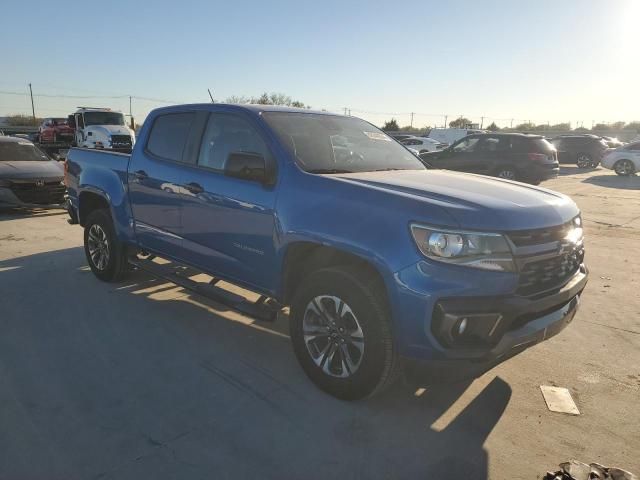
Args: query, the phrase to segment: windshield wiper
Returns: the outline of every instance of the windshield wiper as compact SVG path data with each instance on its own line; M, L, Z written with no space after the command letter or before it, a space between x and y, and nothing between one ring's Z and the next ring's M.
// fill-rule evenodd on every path
M307 170L308 173L321 174L331 174L350 173L354 173L353 171L342 169L313 169L311 170Z

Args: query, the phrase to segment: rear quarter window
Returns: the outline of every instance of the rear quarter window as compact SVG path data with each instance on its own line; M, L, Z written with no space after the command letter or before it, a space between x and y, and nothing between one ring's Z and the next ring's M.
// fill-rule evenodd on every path
M175 113L158 116L153 123L146 148L149 153L162 159L179 162L183 161L183 152L188 139L191 125L195 117L195 113L190 112L188 113Z

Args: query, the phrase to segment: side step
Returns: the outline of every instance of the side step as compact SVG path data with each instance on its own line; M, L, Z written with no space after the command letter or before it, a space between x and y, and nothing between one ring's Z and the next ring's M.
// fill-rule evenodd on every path
M133 257L129 259L129 263L158 277L162 278L235 310L259 320L272 322L276 320L278 312L282 310L282 306L273 299L262 295L254 303L242 296L216 286L220 279L214 278L208 282L198 282L176 272L171 268L177 264L173 263L162 265L153 262L154 254L146 258Z

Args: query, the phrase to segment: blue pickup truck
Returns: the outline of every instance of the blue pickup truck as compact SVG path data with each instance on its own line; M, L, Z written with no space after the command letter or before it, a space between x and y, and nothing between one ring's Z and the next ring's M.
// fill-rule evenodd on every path
M415 155L383 132L363 120L320 112L264 106L206 104L165 107L149 113L131 155L72 148L67 158L66 175L71 214L83 226L86 257L94 274L103 281L119 281L141 258L157 256L256 292L264 303L276 308L290 307L290 334L295 354L308 377L321 389L341 399L359 399L384 390L404 371L407 378L425 382L439 376L477 375L523 350L558 333L572 320L587 281L580 210L569 197L546 189L478 175L427 169Z

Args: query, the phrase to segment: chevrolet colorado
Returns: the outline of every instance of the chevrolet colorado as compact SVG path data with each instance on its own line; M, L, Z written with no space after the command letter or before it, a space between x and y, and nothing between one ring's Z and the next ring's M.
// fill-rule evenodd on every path
M426 169L419 159L388 135L363 120L326 113L276 107L204 104L175 106L154 110L147 118L131 155L84 149L71 149L66 166L66 181L71 207L84 230L85 253L92 272L103 281L117 281L141 255L158 256L257 292L272 305L290 306L290 334L295 354L308 377L320 388L341 399L358 399L383 391L403 371L420 382L442 373L475 375L562 330L572 320L587 281L580 210L569 197L546 189L478 175Z

